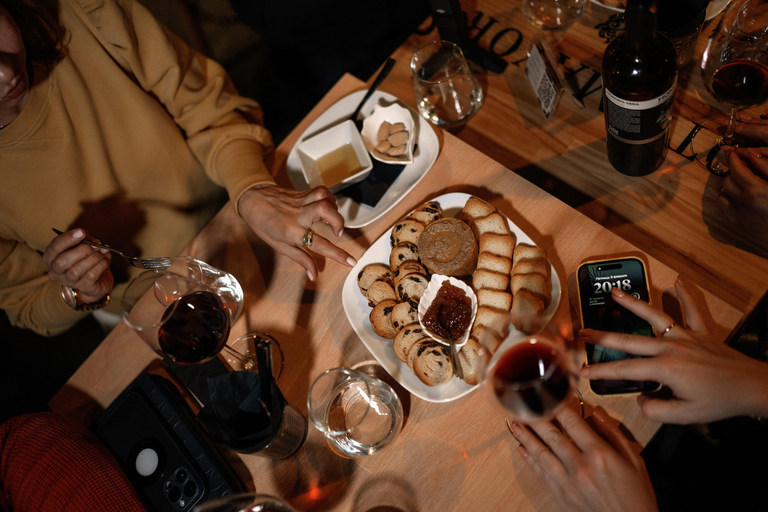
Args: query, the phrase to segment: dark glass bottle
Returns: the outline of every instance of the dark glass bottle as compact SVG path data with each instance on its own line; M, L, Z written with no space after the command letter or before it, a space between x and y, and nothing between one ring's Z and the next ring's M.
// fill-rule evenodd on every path
M603 100L607 137L607 151L609 160L615 169L624 174L632 176L641 176L649 174L661 166L668 146L673 97L677 79L676 51L672 43L656 30L656 0L628 0L625 15L625 31L614 38L607 47L602 60Z

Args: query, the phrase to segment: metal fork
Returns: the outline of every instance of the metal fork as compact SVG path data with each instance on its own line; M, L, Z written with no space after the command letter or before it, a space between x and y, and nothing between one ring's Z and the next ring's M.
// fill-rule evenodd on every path
M107 245L83 239L78 243L88 245L94 247L104 249L119 255L126 259L132 266L143 269L157 269L169 267L171 264L171 259L167 257L153 258L138 258L129 256L118 250ZM63 234L63 232L53 227L53 231L58 234Z

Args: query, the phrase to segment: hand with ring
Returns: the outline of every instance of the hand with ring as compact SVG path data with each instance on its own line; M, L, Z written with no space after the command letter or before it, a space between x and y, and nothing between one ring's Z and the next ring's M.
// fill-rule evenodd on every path
M317 187L308 191L297 191L270 185L261 187L254 187L245 192L239 199L238 208L243 219L258 236L278 252L289 257L306 269L310 280L315 280L317 275L317 265L308 250L350 267L357 263L352 256L312 229L313 224L319 221L329 225L337 238L343 234L344 219L338 212L338 208L334 197L326 187Z
M647 380L659 382L671 389L673 398L662 398L651 394L637 397L645 417L661 422L683 424L711 422L739 415L768 415L768 365L747 356L730 347L710 333L702 315L679 277L675 283L675 289L684 311L688 326L684 327L662 311L615 288L611 293L617 303L649 322L664 338L654 338L638 335L612 333L585 329L579 332L581 341L624 351L645 357L590 365L581 369L581 376L588 379L608 379Z
M43 260L48 267L48 276L51 280L60 282L64 286L77 290L81 299L86 303L95 303L112 291L114 284L114 279L110 269L111 255L108 251L79 243L84 239L99 241L94 238L84 229L74 229L61 234L54 238L43 253Z

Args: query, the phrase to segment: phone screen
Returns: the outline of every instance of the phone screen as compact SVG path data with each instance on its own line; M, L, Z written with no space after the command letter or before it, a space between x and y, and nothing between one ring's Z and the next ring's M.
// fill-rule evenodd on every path
M642 261L636 258L617 259L585 263L580 266L578 272L578 284L583 327L597 330L650 336L654 335L653 329L649 323L616 303L612 298L611 290L615 287L645 302L650 302L645 267ZM634 393L658 389L659 383L648 381L604 380L592 380L589 385L596 394L619 394ZM636 357L625 352L596 345L586 344L585 349L588 364L626 359Z

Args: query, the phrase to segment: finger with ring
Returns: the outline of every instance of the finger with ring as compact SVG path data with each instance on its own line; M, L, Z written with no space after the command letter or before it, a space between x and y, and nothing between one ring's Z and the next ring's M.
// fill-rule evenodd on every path
M305 247L310 248L311 248L313 244L313 240L314 232L311 228L308 228L303 238L303 243Z
M676 326L676 322L672 321L670 325L664 329L661 335L662 337L668 333L669 333L671 329L672 329Z

